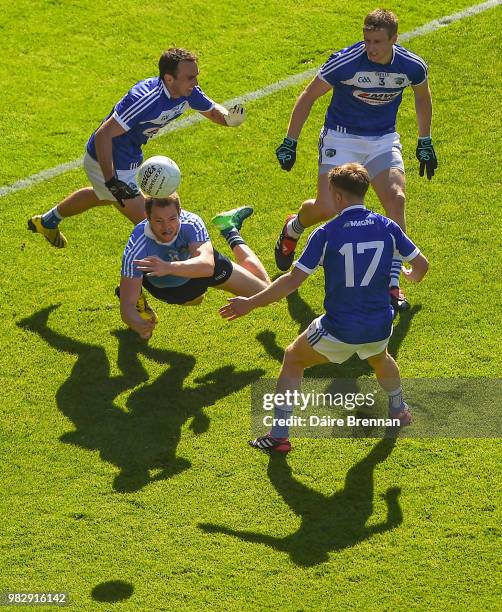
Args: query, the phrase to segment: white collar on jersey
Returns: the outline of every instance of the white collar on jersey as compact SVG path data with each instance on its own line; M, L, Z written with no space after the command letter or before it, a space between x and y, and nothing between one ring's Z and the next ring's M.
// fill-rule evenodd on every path
M154 241L158 244L164 246L171 246L176 240L179 234L179 229L178 231L173 239L169 242L163 242L158 240L152 230L150 226L149 221L146 221L146 223L144 227L144 232L145 236L146 236Z
M340 214L339 216L340 216L349 211L360 209L366 210L366 207L362 204L356 204L358 205L353 205L344 209Z
M171 97L171 95L165 84L163 80L161 78L161 82L163 87L164 92L168 99L172 98Z
M393 63L395 59L395 55L396 51L395 46L394 44L392 47L392 56L390 61L386 64L387 66L393 64ZM366 54L368 61L375 64L376 63L371 61L369 57L366 51Z

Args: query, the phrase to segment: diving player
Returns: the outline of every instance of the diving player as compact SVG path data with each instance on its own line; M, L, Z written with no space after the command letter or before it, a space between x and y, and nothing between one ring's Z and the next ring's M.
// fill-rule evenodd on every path
M199 216L180 208L179 196L175 193L166 198L147 198L145 204L147 218L135 227L125 248L123 256L120 288L119 293L122 320L145 340L150 337L158 321L156 314L146 301L142 291L143 287L157 299L171 304L190 305L200 304L208 287L214 287L239 295L253 295L269 285L270 279L260 260L239 234L244 220L253 213L252 207L242 207L219 214L212 220L232 250L236 263L214 249L203 221Z

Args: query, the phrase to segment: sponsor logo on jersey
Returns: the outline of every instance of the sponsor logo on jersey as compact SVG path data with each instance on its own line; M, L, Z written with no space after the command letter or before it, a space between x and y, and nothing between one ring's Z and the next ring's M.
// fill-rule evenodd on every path
M336 155L336 149L329 148L325 150L325 153L326 157L332 158L333 157Z
M401 94L401 91L387 92L367 92L359 90L354 90L353 95L355 98L367 104L372 105L383 105L387 104L391 102L397 97Z
M343 228L355 227L359 227L363 226L372 225L374 224L374 220L370 219L363 219L365 220L348 221L344 223Z

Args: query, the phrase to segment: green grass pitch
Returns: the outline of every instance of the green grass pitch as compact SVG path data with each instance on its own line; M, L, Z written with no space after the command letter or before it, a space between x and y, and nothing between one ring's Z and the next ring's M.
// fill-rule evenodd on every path
M124 329L113 293L130 224L106 207L63 223L70 247L60 253L26 230L26 221L87 182L81 168L0 199L1 263L0 308L1 520L0 591L68 591L73 610L493 610L501 608L500 553L500 440L398 439L394 446L375 440L299 440L285 462L247 449L251 382L277 375L282 351L305 323L306 313L321 313L322 275L304 284L299 295L229 325L216 312L226 296L211 290L200 308L157 307L161 322L148 346ZM79 157L90 133L133 82L154 74L160 51L174 44L194 49L200 55L200 84L213 99L224 101L319 65L331 51L359 40L362 18L376 6L368 2L283 1L159 3L102 4L88 0L24 0L3 5L0 19L1 149L0 186ZM413 96L407 91L398 117L407 170L408 231L432 263L424 283L407 289L414 310L398 324L396 348L403 377L499 377L501 371L500 120L499 6L405 43L428 61L434 105L433 134L440 166L432 182L418 177ZM281 172L274 157L302 84L247 104L248 120L239 130L222 130L207 121L150 142L145 154L165 154L178 161L184 176L180 191L183 205L208 220L217 212L250 202L256 209L242 233L274 274L273 247L284 216L313 192L316 174L316 142L327 101L317 103L300 139L297 164L291 173ZM386 6L398 13L401 33L470 6L468 0L397 2ZM229 252L214 231L215 246Z

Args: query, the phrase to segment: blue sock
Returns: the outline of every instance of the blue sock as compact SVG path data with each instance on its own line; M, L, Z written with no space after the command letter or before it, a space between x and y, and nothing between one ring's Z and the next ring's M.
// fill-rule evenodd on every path
M270 434L274 438L289 438L289 427L286 425L278 425L276 420L275 423L271 429ZM286 419L292 416L293 413L291 408L283 409L276 406L274 408L274 419Z
M55 229L61 221L62 217L58 211L56 206L41 216L42 225L48 229Z

